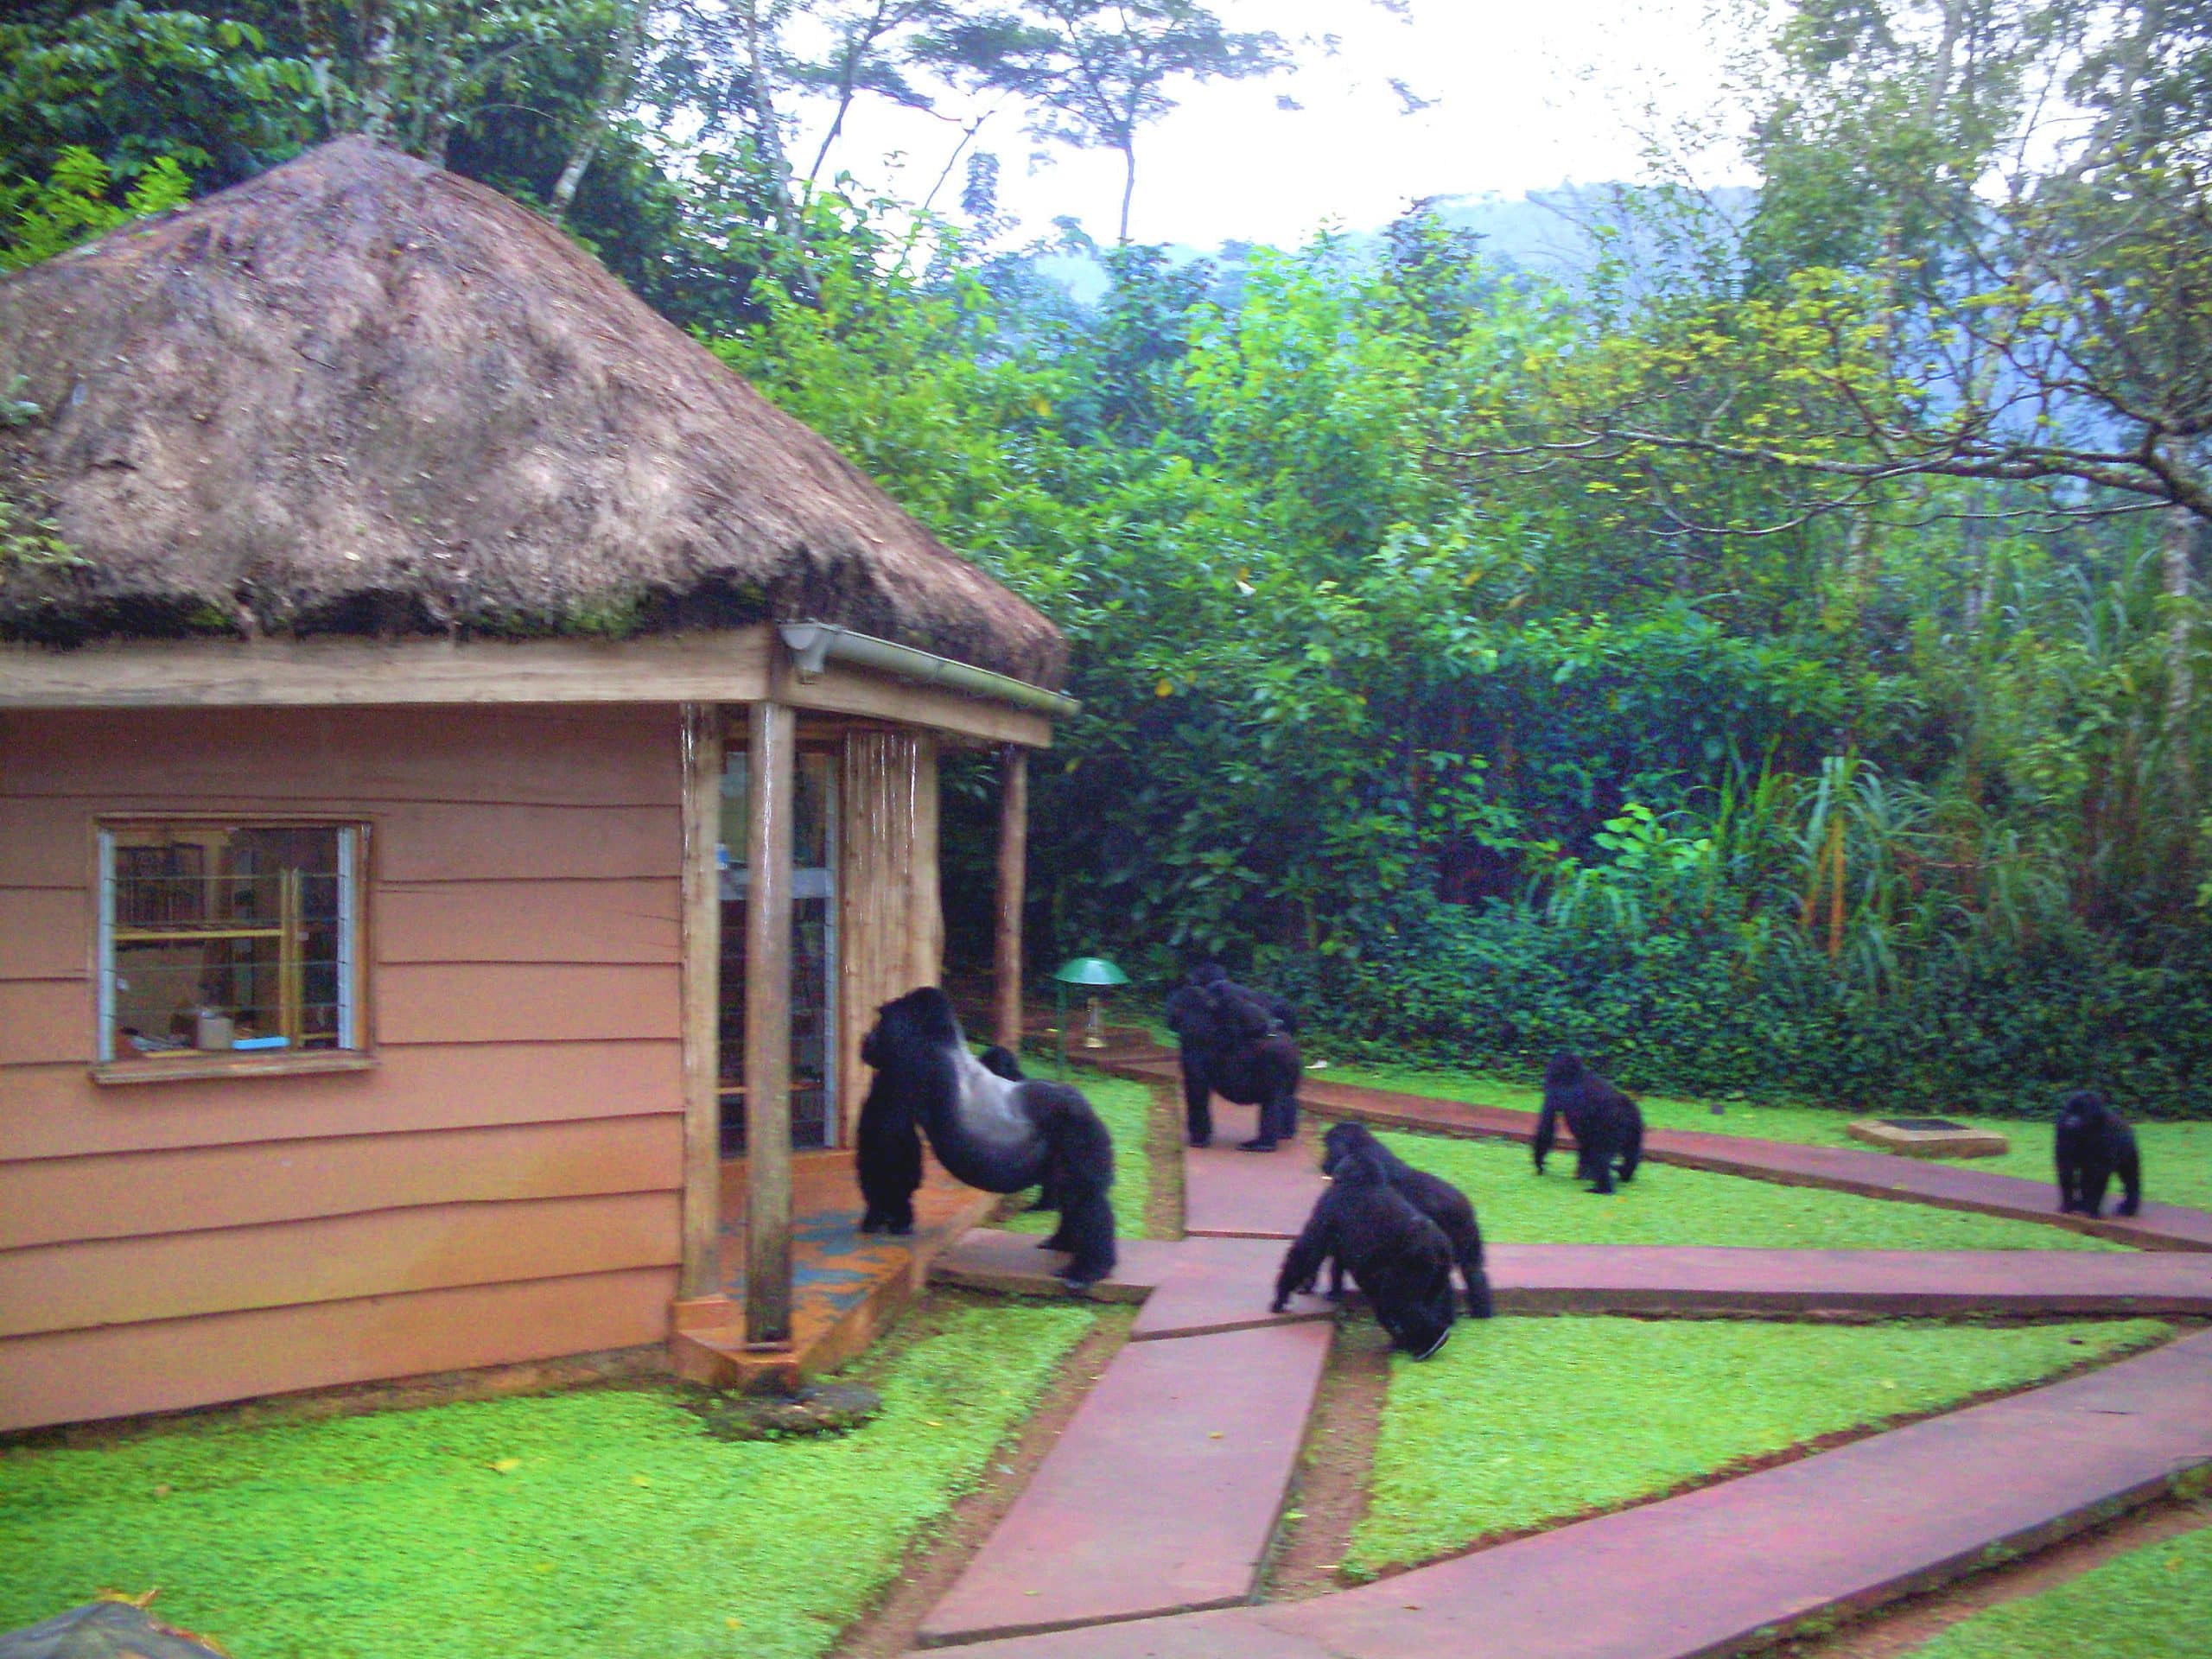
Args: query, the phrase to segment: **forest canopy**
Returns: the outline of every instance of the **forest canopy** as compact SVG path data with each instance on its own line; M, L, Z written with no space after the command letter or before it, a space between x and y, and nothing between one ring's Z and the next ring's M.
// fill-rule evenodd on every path
M2131 1110L2212 1112L2212 832L2202 583L2212 497L2212 0L1799 0L1745 12L1734 109L1755 191L1705 190L1688 153L1653 152L1649 176L1580 198L1582 261L1540 271L1491 251L1441 207L1421 205L1383 230L1196 257L1127 239L1155 120L1199 80L1280 73L1305 49L1181 1L963 0L549 0L157 5L44 0L0 22L0 263L17 264L257 172L339 130L371 131L536 207L1067 631L1085 711L1036 770L1031 931L1036 959L1103 951L1160 985L1210 954L1302 1001L1337 1042L1525 1069L1564 1044L1637 1085L2040 1113L2063 1087L2102 1083ZM996 207L997 149L1017 126L1037 141L1110 150L1125 167L1120 240L1016 245ZM944 168L918 201L866 194L836 168L848 111L868 99L938 115ZM954 777L947 885L955 943L979 940L989 762ZM1078 301L1053 274L1074 257L1103 272L1103 294ZM0 557L43 556L41 532L11 512Z

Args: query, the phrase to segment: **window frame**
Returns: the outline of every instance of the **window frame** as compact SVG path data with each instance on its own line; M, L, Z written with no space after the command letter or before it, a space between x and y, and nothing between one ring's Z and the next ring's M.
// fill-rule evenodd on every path
M115 1084L357 1071L376 1067L367 895L371 880L372 823L359 816L319 813L220 813L147 810L100 815L92 823L93 927L91 945L94 1059L89 1071L96 1084ZM334 830L338 831L340 967L338 1001L348 1046L211 1054L198 1051L124 1058L115 1052L113 976L118 836L140 831L192 830Z

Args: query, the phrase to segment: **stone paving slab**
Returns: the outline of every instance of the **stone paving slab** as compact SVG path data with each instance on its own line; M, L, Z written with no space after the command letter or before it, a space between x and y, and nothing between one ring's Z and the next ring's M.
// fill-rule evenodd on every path
M1214 1143L1207 1148L1187 1148L1185 1156L1185 1226L1188 1235L1287 1239L1300 1232L1325 1184L1317 1167L1318 1142L1310 1122L1304 1123L1297 1138L1266 1154L1239 1152L1236 1144L1256 1134L1256 1109L1216 1101Z
M1833 1313L1937 1318L1994 1313L2050 1318L2212 1315L2212 1257L2200 1253L1838 1251L1573 1244L1492 1244L1486 1254L1496 1306L1501 1313L1735 1315L1751 1317ZM1107 1300L1145 1300L1130 1334L1136 1341L1327 1318L1332 1307L1323 1297L1296 1297L1282 1316L1268 1311L1284 1246L1279 1240L1195 1236L1180 1243L1126 1243L1123 1275L1103 1287ZM975 1287L1044 1295L1057 1292L1052 1258L1022 1235L976 1231L937 1263L936 1278Z
M1124 1345L1109 1364L998 1528L920 1627L925 1648L1014 1633L1236 1604L1250 1597L1279 1518L1333 1332L1327 1324L1302 1324Z
M1779 1315L1830 1312L1936 1318L1989 1313L2050 1317L2212 1314L2212 1256L2194 1253L1823 1250L1559 1244L1499 1245L1485 1252L1496 1306L1500 1313L1657 1313Z
M990 1643L974 1649L977 1659L1685 1659L1736 1651L1816 1614L1866 1610L2049 1543L2163 1492L2187 1471L2212 1466L2212 1333L2205 1333L2070 1381L1906 1427L1809 1459L1318 1599Z

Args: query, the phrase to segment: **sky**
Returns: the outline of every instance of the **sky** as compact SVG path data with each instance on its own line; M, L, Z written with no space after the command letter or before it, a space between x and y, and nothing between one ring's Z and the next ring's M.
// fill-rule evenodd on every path
M1272 29L1293 43L1334 34L1337 46L1304 45L1297 69L1261 80L1178 86L1180 107L1140 137L1133 238L1211 247L1228 238L1293 245L1328 222L1361 230L1385 224L1415 198L1434 194L1521 194L1567 182L1595 183L1641 176L1643 129L1709 113L1723 106L1722 51L1708 0L1416 0L1401 17L1367 0L1223 0L1218 8L1233 28ZM1056 216L1072 213L1101 241L1114 236L1122 184L1120 157L1038 143L1022 132L1019 111L1007 107L987 120L976 142L1001 156L1001 206L1020 220L1016 239L1048 232ZM930 192L960 135L954 124L879 105L857 113L830 164L917 200ZM1738 173L1716 156L1700 170L1707 183L1738 181ZM1407 113L1393 78L1428 106ZM936 203L947 210L957 202L957 170ZM814 144L803 137L793 154L809 160Z

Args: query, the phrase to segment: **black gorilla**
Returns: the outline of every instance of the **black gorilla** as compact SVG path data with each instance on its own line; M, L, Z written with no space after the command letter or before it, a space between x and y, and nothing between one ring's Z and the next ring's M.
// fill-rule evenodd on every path
M1211 1095L1260 1108L1257 1136L1239 1145L1243 1150L1267 1151L1295 1135L1302 1060L1294 1035L1296 1014L1283 999L1237 986L1217 965L1207 963L1192 971L1186 984L1168 998L1164 1017L1179 1040L1189 1143L1197 1147L1208 1146L1212 1137Z
M1318 1201L1305 1227L1287 1251L1278 1275L1272 1310L1280 1313L1294 1289L1313 1284L1324 1261L1332 1259L1351 1274L1395 1346L1418 1358L1428 1358L1447 1340L1456 1312L1452 1281L1452 1251L1443 1232L1393 1186L1385 1168L1374 1158L1356 1154L1339 1161L1334 1177Z
M1334 1178L1350 1159L1366 1158L1382 1168L1389 1184L1442 1231L1457 1262L1465 1283L1468 1317L1486 1319L1492 1315L1491 1290L1484 1266L1482 1237L1472 1204L1458 1188L1440 1178L1413 1167L1382 1144L1363 1124L1344 1122L1331 1128L1324 1140L1323 1174ZM1344 1265L1333 1258L1331 1263L1331 1296L1340 1294Z
M2139 1151L2133 1131L2100 1093L2087 1090L2074 1093L2064 1101L2056 1121L2055 1148L2061 1213L2077 1211L2094 1217L2100 1216L2109 1181L2116 1173L2122 1182L2124 1195L2116 1213L2134 1217L2139 1211L2141 1184Z
M860 1230L867 1234L882 1230L899 1236L912 1233L914 1223L913 1196L922 1181L921 1141L910 1102L878 1071L865 1097L859 1116L856 1142L856 1175L866 1208Z
M1578 1146L1577 1178L1593 1181L1592 1193L1609 1194L1614 1191L1614 1166L1618 1161L1619 1180L1630 1181L1640 1160L1643 1127L1640 1111L1635 1102L1568 1051L1555 1052L1546 1071L1543 1101L1533 1142L1535 1168L1541 1176L1554 1140L1557 1121L1562 1115Z
M1050 1180L1061 1215L1059 1227L1042 1247L1068 1252L1071 1259L1061 1277L1071 1288L1079 1289L1110 1274L1117 1261L1113 1214L1108 1195L1113 1179L1113 1149L1109 1134L1082 1093L1067 1084L1040 1080L1010 1081L987 1069L968 1049L950 1001L940 988L925 986L884 1005L861 1047L862 1058L877 1071L876 1086L919 1124L940 1162L957 1180L988 1192L1012 1192Z

